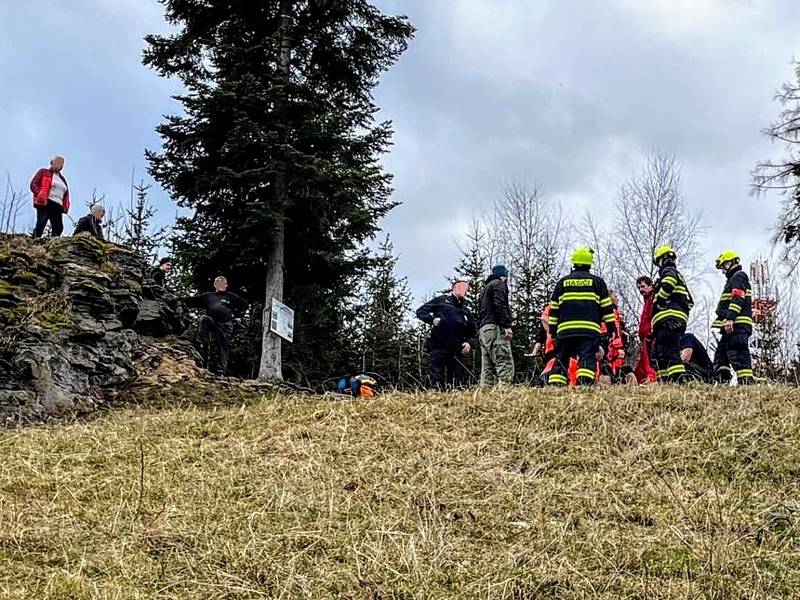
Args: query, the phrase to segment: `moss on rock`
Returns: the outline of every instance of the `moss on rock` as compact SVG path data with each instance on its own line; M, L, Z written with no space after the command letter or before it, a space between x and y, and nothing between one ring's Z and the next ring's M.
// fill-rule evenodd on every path
M51 310L46 310L36 315L36 319L41 326L49 331L53 332L58 331L71 324L72 320L70 315L64 312L58 312Z
M25 270L18 270L11 276L12 282L19 284L26 284L35 286L42 281L42 278L29 271Z

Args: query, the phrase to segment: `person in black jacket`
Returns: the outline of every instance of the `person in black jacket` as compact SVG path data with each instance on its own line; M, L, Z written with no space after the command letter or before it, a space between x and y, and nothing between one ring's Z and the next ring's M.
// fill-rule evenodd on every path
M213 331L216 342L216 350L211 366L211 372L223 376L227 373L230 339L233 332L233 319L235 311L244 310L247 306L247 302L236 294L227 291L227 279L223 276L218 276L214 281L215 291L181 299L189 308L201 308L206 310L206 314L200 317L195 338L195 344L203 357L206 351L209 336Z
M555 343L557 358L547 380L550 385L566 386L568 382L567 374L570 360L574 358L578 360L577 385L590 385L595 383L598 359L603 355L601 332L604 323L609 340L616 336L616 316L605 280L589 272L594 259L594 251L587 247L580 247L573 252L572 260L573 270L556 284L550 299L549 328Z
M105 240L103 232L102 221L106 212L104 207L99 204L95 204L90 209L89 214L79 219L76 225L73 235L77 235L83 233L88 233L92 236L100 240Z
M475 343L476 329L474 319L464 303L470 287L466 281L456 281L452 287L451 293L437 297L420 307L416 312L417 318L433 327L426 347L430 354L430 378L432 386L441 390L464 387L466 383L466 371L462 358L471 351Z
M731 368L736 372L738 383L744 385L755 383L751 354L749 348L749 339L753 330L752 291L748 275L741 267L739 255L734 251L728 250L721 253L716 261L716 267L726 275L726 282L716 310L716 318L711 327L719 328L721 335L714 357L714 364L718 381L728 384L732 377Z
M676 266L677 254L668 246L661 246L654 252L653 263L659 270L659 277L654 288L652 318L653 341L650 357L653 368L657 373L658 380L662 382L684 383L687 379L686 370L680 355L680 341L685 332L691 309L694 303L685 279Z
M164 257L159 260L159 265L151 270L150 277L155 283L161 287L166 287L166 277L172 271L173 262L171 258L167 257Z
M714 379L714 366L705 348L698 338L693 333L685 333L681 340L681 358L684 364L688 378L695 381L708 383L712 383Z
M509 304L508 271L504 265L498 265L492 268L492 273L487 279L481 295L478 323L482 362L481 367L481 387L513 384L514 376L514 363L512 354L511 341L513 335L511 313Z

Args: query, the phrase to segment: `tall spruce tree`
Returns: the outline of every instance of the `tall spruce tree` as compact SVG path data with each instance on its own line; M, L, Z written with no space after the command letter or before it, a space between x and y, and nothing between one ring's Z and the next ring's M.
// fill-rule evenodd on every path
M264 301L267 316L272 297L283 299L296 310L295 342L287 351L288 370L312 381L329 375L342 344L343 302L364 263L356 248L378 230L378 220L396 204L391 199L391 176L380 168L379 158L391 142L390 122L376 123L372 91L381 73L392 65L407 46L414 29L405 17L384 15L365 0L266 0L234 3L222 0L163 0L167 19L177 30L172 36L149 35L143 61L164 76L179 78L187 91L178 97L184 114L169 116L156 128L162 139L162 152L147 152L151 175L191 214L177 221L176 254L191 268L197 287L206 287L215 274L226 273L233 287L254 301ZM265 327L259 377L282 377L281 344Z

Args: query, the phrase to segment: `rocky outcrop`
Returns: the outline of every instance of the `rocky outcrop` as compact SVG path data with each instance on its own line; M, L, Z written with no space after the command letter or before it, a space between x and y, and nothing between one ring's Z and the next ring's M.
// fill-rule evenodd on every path
M67 414L86 413L119 399L124 390L142 380L147 380L150 384L207 377L195 365L196 356L190 344L179 336L187 326L187 318L174 296L142 277L147 267L139 256L126 248L85 236L33 240L24 236L0 235L0 422L38 421Z

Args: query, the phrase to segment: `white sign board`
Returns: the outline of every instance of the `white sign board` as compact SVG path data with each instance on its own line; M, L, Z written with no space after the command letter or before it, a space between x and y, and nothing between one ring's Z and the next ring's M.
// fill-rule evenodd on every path
M293 342L294 320L294 311L290 308L278 300L274 298L272 300L270 324L270 331L289 342Z

